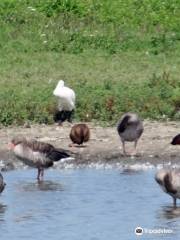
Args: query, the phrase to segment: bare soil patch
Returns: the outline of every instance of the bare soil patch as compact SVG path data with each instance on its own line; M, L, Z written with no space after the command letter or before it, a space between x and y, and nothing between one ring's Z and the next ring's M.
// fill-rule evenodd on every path
M112 163L119 162L123 164L130 163L150 163L156 165L164 162L179 163L180 155L180 146L172 146L170 143L173 137L180 132L180 124L177 122L168 122L144 121L144 132L138 144L138 155L133 157L126 157L122 155L122 148L120 140L115 127L107 127L105 128L88 123L87 123L90 128L91 134L90 140L86 145L86 147L69 147L70 141L69 135L71 126L66 123L61 127L54 125L33 125L29 128L23 127L12 127L0 129L0 136L1 140L0 151L0 155L1 165L5 163L5 170L13 169L15 164L18 161L8 149L7 145L14 136L21 135L30 138L35 138L38 140L50 143L58 147L64 148L76 153L75 164L80 165L85 165L94 162ZM131 151L133 148L133 143L127 143L127 150Z

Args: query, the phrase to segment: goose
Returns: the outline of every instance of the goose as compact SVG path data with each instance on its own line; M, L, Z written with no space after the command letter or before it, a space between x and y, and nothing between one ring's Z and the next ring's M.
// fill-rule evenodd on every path
M60 80L57 85L53 93L54 96L58 97L58 110L55 112L54 117L54 121L59 123L57 124L61 125L65 120L68 120L70 122L72 122L72 115L74 111L75 105L75 92L70 88L65 86L64 81L62 80Z
M69 134L71 141L75 144L82 145L83 143L88 141L90 137L90 130L88 126L86 124L80 123L81 124L76 124L71 128L70 135ZM71 144L70 146L72 146Z
M177 135L172 139L171 144L174 145L180 145L180 134Z
M177 198L180 199L180 169L167 169L163 168L156 173L155 178L156 182L160 185L164 192L170 195L173 199L173 204L175 208L176 206L176 200Z
M6 183L4 182L2 174L0 172L0 193L2 193L6 185Z
M127 155L125 148L125 141L132 142L134 141L134 151L133 155L137 154L136 153L136 151L137 143L143 132L144 128L143 129L143 124L139 117L136 113L125 113L121 118L118 123L117 128L118 133L121 139L123 148L123 154L126 155Z
M52 145L47 143L31 139L29 140L23 137L16 137L14 138L13 138L10 144L10 147L13 151L16 157L22 161L25 164L31 167L34 167L38 169L37 179L39 180L43 177L44 173L44 169L48 168L52 166L54 161L58 161L63 158L66 158L71 157L70 156L67 150L56 148Z

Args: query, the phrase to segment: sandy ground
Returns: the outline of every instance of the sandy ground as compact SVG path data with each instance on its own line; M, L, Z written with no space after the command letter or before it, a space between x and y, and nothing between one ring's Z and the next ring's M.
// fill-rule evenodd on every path
M15 159L12 153L8 150L7 145L11 138L15 136L20 135L50 143L58 147L68 149L75 153L75 164L80 165L85 165L94 162L112 163L117 162L124 164L146 163L148 162L154 165L165 162L168 163L180 163L180 146L173 146L170 144L172 137L173 137L180 132L180 124L177 122L156 122L144 121L144 132L138 144L137 150L138 154L134 157L124 157L122 154L122 148L120 140L115 127L109 127L105 128L86 123L89 125L91 133L91 138L85 147L69 147L70 142L69 134L71 126L66 123L61 127L54 125L33 125L29 128L23 127L18 127L4 128L0 129L0 137L1 141L0 150L0 162L1 160L0 170L2 165L4 170L13 169L15 164L18 160ZM131 152L133 149L133 143L127 143L127 151Z

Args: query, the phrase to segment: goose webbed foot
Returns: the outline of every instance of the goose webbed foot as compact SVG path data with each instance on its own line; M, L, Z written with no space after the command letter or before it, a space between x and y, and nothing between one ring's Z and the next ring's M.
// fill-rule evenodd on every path
M135 140L134 145L134 149L131 154L131 156L137 156L137 152L136 147L137 149L137 144L138 140Z
M70 142L69 147L75 147L75 144L71 143Z
M136 148L135 150L133 150L130 154L130 156L136 156L137 154Z
M125 151L123 151L123 156L127 157L128 156L130 155Z

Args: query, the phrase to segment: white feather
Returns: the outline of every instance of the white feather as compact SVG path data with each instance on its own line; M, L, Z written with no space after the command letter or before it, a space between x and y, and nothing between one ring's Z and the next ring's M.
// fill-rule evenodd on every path
M64 81L62 80L60 80L57 85L54 91L53 90L53 95L54 95L59 98L59 102L58 107L60 111L64 110L71 111L75 108L75 93L71 88L64 86Z

